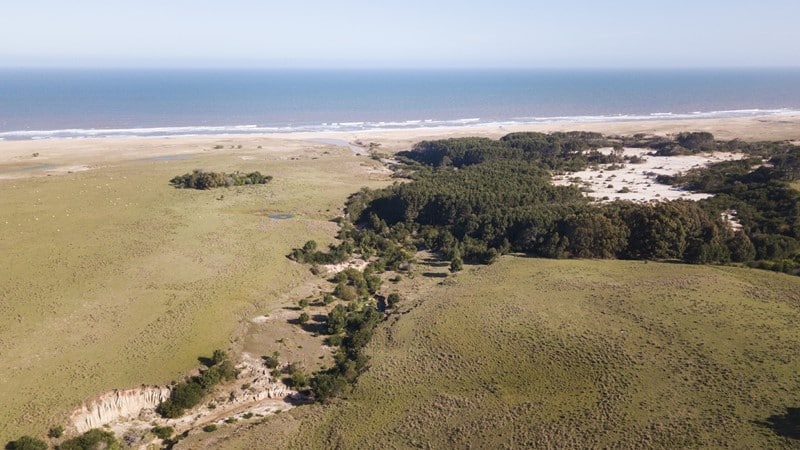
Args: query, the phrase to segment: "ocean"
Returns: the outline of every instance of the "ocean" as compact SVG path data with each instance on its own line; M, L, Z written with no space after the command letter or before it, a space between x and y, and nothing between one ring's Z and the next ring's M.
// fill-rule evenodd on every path
M532 70L440 71L202 70L0 70L0 140L23 139L220 134L242 134L305 131L346 131L496 124L513 124L579 121L642 120L794 114L800 112L800 70Z

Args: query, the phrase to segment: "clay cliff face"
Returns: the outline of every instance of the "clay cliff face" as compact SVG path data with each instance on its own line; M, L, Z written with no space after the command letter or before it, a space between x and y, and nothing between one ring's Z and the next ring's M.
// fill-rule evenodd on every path
M70 423L81 433L121 419L132 418L138 418L143 412L150 413L162 402L170 397L171 388L165 387L155 387L144 386L133 389L111 391L86 401L70 416Z

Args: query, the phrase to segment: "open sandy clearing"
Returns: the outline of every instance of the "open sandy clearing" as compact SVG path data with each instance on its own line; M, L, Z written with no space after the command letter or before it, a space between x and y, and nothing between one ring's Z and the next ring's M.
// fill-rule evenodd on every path
M741 159L743 154L720 152L668 157L650 155L651 151L647 149L627 148L618 154L623 157L640 157L641 163L604 164L578 172L572 172L552 177L555 185L574 185L582 189L587 196L601 201L626 200L637 202L677 200L675 199L698 200L709 197L710 194L689 192L656 182L657 175L674 175L695 168L704 167L717 162ZM613 148L598 149L602 154L613 154Z

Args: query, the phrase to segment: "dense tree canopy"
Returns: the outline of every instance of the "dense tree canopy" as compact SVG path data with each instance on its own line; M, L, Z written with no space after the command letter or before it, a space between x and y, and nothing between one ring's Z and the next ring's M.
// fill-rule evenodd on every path
M397 243L435 250L451 260L455 254L466 260L490 262L501 253L518 252L547 257L670 259L696 263L744 262L753 259L780 260L797 258L800 233L798 193L787 185L800 174L800 147L773 143L752 144L716 142L710 133L681 133L673 139L658 137L607 138L596 133L566 133L512 133L499 140L469 138L422 142L401 156L417 168L410 181L374 191L364 190L350 197L347 210L351 219L362 227L361 233L349 233L354 249L364 249L366 243L392 238ZM739 161L723 162L674 177L660 177L660 181L716 195L702 202L679 201L638 204L620 201L602 204L590 203L576 188L551 185L549 176L553 170L579 170L591 164L616 162L613 155L603 155L596 151L599 146L622 146L621 142L654 146L654 152L689 153L735 147L757 156ZM722 219L723 211L734 211L743 228L738 232Z

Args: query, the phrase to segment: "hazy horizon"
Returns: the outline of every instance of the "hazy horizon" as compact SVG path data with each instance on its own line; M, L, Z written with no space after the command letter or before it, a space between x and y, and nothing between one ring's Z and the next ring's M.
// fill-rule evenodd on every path
M415 0L386 5L353 0L338 2L309 1L302 4L266 4L243 0L233 0L223 5L205 1L190 2L183 0L166 3L147 0L129 4L111 4L97 0L66 4L52 0L42 0L6 5L0 21L0 68L308 69L319 70L411 69L416 70L488 69L517 70L566 69L689 69L800 68L800 57L794 45L800 41L800 28L793 23L800 14L800 2L785 0L763 0L755 6L750 2L711 0L693 2L678 0L661 6L626 0L609 4L580 0L553 3L510 0L503 3L445 1L432 3Z

